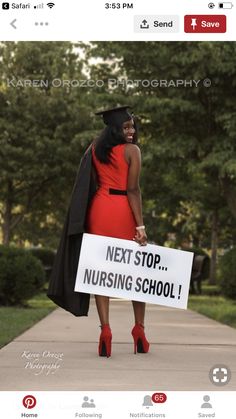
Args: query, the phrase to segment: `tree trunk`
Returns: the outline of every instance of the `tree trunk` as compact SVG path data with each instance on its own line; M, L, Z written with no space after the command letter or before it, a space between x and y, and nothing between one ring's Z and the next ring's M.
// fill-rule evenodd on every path
M236 187L235 182L231 181L229 178L225 177L226 178L221 179L221 184L223 188L224 194L225 195L228 206L233 216L236 218Z
M5 245L9 245L11 236L11 227L12 207L12 202L11 198L12 194L12 182L10 181L8 181L8 195L5 204L5 210L3 214L3 224L2 228L3 238L3 244Z
M216 208L213 212L212 220L211 237L211 254L210 269L210 273L209 284L211 285L215 285L216 283L216 269L217 257L218 237L218 230L219 226L218 219L218 211Z

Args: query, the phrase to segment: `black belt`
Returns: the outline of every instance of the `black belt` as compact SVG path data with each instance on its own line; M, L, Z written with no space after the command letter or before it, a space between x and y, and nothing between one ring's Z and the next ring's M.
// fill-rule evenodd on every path
M109 188L109 194L116 195L127 195L127 191L125 190L121 190L117 189Z

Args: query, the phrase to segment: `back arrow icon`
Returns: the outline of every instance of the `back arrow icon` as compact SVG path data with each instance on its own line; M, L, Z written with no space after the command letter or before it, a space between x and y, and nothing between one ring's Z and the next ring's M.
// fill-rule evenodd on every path
M17 20L18 19L14 19L10 24L14 29L16 29L18 28L14 25Z

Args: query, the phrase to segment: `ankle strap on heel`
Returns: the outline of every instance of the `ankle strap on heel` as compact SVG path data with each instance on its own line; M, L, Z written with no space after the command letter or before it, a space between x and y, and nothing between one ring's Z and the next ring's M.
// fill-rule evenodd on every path
M106 325L100 325L101 332L102 331L111 331L110 325L108 324L104 324Z

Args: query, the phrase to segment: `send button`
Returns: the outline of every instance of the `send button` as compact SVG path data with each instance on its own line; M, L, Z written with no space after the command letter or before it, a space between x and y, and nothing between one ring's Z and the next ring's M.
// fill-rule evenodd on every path
M135 16L134 17L134 30L135 32L144 33L146 32L151 33L174 33L179 32L179 16L177 15L137 15Z

